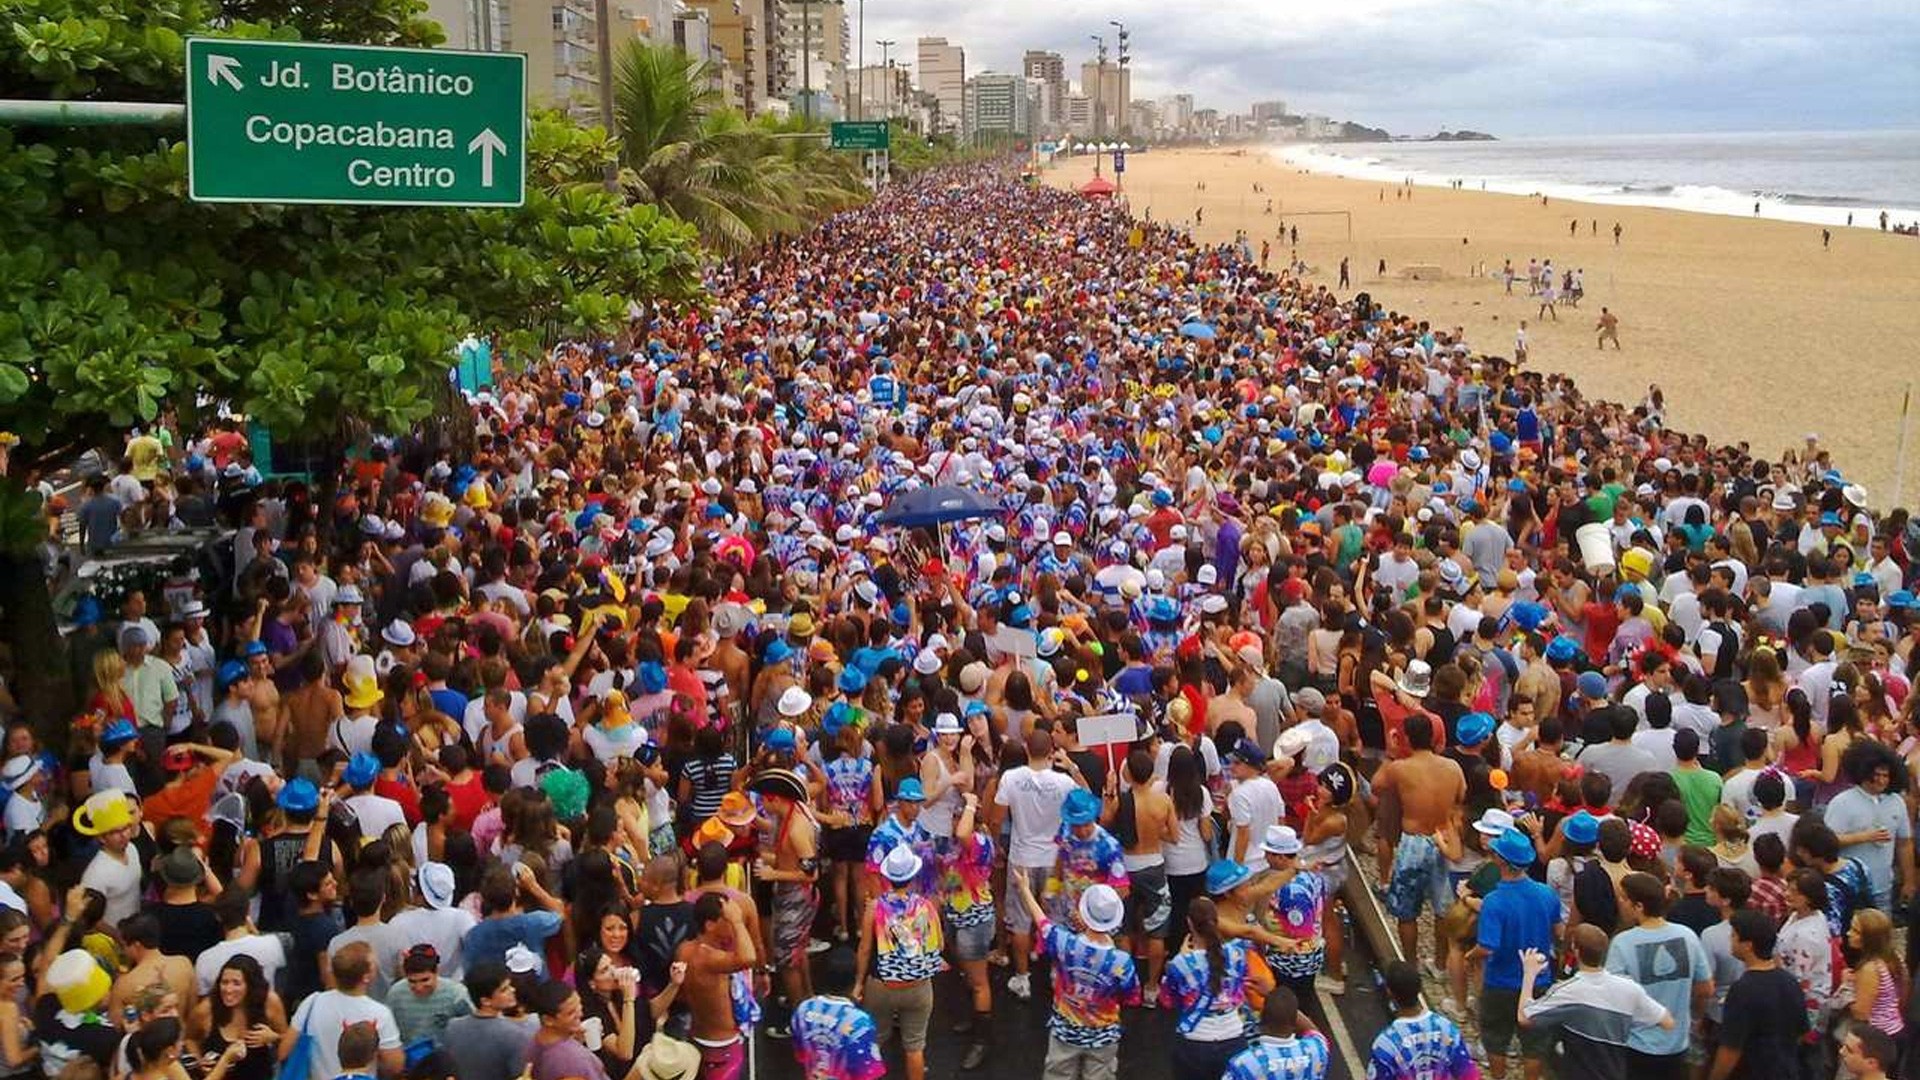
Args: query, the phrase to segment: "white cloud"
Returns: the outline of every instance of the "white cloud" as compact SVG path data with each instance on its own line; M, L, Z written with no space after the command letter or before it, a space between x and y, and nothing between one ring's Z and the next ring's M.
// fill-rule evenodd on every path
M894 56L912 64L918 36L942 35L966 47L969 70L1017 70L1024 49L1061 51L1072 79L1094 54L1093 33L1113 38L1112 18L1126 22L1132 39L1135 97L1192 91L1202 105L1237 111L1255 99L1282 98L1295 108L1419 134L1448 125L1512 134L1699 130L1887 127L1910 123L1920 94L1920 7L1909 0L1853 0L1833 7L1796 0L1735 0L1705 5L1666 0L1355 0L1309 5L1250 0L872 0L865 13L868 62L878 62L877 39L895 38Z

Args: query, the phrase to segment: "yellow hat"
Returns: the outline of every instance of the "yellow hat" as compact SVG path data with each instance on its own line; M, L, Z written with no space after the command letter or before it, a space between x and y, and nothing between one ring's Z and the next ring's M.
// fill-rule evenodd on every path
M111 978L90 953L82 949L72 949L60 954L49 967L46 974L46 984L53 989L64 1011L76 1014L88 1012L104 1001L111 987Z
M802 612L795 615L789 620L788 629L791 635L798 638L810 637L814 632L814 621L810 613Z
M1620 567L1624 574L1645 579L1652 571L1654 560L1651 554L1643 549L1633 548L1624 553L1620 559Z
M371 679L348 679L345 700L346 707L356 709L370 708L380 703L384 698L384 693L376 681Z
M464 493L463 500L468 506L477 509L487 509L490 505L489 493L484 485L477 482L469 484Z
M74 829L85 836L96 837L133 825L132 804L125 794L116 790L110 790L93 794L73 814Z

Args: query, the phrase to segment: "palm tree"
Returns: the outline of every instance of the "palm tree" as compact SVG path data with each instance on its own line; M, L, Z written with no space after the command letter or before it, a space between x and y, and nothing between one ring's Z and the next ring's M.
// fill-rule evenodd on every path
M726 106L712 82L713 67L675 47L632 41L623 50L616 65L615 100L623 184L634 199L654 203L697 228L705 245L722 253L737 252L770 237L800 230L820 215L850 205L862 195L846 164L813 145L817 140L772 138L779 131L747 120Z

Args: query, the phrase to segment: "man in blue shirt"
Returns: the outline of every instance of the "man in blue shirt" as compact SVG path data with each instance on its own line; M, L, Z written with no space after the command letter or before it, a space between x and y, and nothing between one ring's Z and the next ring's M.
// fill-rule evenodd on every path
M1687 1051L1693 1017L1701 1016L1713 992L1712 967L1703 945L1691 929L1665 920L1668 896L1661 880L1647 873L1631 873L1620 882L1626 902L1624 913L1637 924L1616 934L1606 957L1606 970L1636 982L1673 1016L1674 1026L1634 1025L1627 1045L1630 1074L1638 1080L1685 1080L1688 1074Z
M468 932L464 942L464 953L468 965L490 962L504 963L508 950L515 945L524 946L536 958L536 973L545 977L545 942L561 930L561 901L542 888L531 868L523 863L514 865L510 874L505 867L492 867L482 879L479 891L486 916ZM542 909L522 912L520 900L522 888Z
M1539 1080L1542 1062L1551 1042L1548 1033L1534 1029L1519 1030L1517 1012L1523 978L1521 954L1530 949L1552 956L1563 924L1560 900L1551 887L1528 878L1526 871L1536 857L1532 838L1517 828L1509 828L1491 842L1491 851L1500 864L1501 881L1484 900L1479 918L1476 947L1468 959L1485 959L1484 982L1479 1011L1490 1076L1503 1080L1509 1071L1509 1051L1517 1036L1520 1042L1523 1073L1527 1080ZM1543 972L1534 989L1543 990L1551 981L1551 972Z

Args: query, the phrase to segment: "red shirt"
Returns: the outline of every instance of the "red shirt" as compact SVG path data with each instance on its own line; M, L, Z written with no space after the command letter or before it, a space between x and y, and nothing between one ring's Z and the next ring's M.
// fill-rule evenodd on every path
M447 790L451 804L448 825L450 832L470 832L478 816L491 804L491 800L482 783L482 773L478 770L473 770L466 781L447 784Z
M375 780L372 793L392 799L402 807L406 821L410 826L419 824L422 817L418 790L407 780L397 777L390 777L384 773Z

